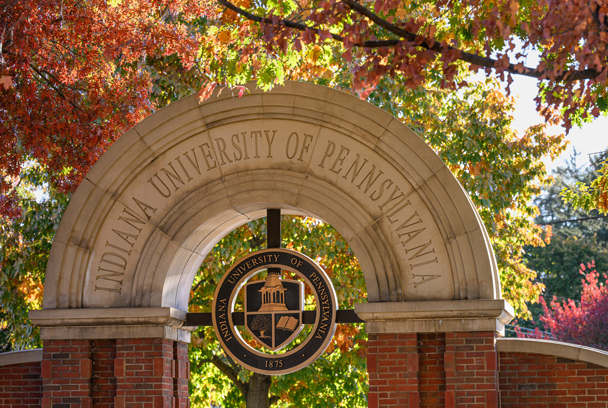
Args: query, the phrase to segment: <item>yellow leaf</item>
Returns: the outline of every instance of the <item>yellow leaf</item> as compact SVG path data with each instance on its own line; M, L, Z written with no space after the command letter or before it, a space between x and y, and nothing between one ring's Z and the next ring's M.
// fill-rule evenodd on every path
M320 46L319 45L315 45L310 51L309 54L309 58L314 62L316 62L318 60L322 53L322 50Z

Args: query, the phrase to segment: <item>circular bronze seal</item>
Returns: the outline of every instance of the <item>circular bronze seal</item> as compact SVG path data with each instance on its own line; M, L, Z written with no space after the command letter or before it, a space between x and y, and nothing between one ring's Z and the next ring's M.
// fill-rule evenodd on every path
M224 350L238 363L254 372L271 375L286 374L296 371L312 363L325 351L333 336L336 325L337 299L332 283L322 268L305 255L289 249L268 249L255 252L239 260L224 274L215 291L212 313L213 323L218 338ZM273 268L283 269L296 273L311 289L315 297L316 306L314 324L307 337L299 344L293 348L283 352L278 352L289 345L298 335L304 326L303 316L304 300L304 283L296 280L283 280ZM236 327L233 315L236 299L242 288L244 299L244 318L242 322L252 336L262 345L277 354L269 354L251 347L243 338ZM265 280L247 281L252 277L264 270L270 270Z

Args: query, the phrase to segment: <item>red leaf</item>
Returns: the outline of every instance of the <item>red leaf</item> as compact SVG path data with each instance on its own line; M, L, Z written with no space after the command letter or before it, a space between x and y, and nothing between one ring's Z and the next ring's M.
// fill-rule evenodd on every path
M14 84L11 76L4 76L0 77L0 88L4 88L6 90L10 89Z

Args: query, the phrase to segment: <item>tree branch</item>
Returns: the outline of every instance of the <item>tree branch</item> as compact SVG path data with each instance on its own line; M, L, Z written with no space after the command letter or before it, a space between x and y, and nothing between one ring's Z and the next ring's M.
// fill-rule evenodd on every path
M219 0L220 4L250 20L258 23L269 24L274 24L273 20L269 18L258 16L254 14L248 12L233 4L226 0ZM280 23L287 27L297 29L301 31L308 30L306 29L312 30L318 34L321 30L316 28L307 26L303 24L299 23L286 19L281 19ZM341 42L345 41L343 37L335 34L331 34L332 38L337 41Z
M431 41L424 37L404 30L375 14L354 0L340 0L345 4L361 15L368 18L379 26L407 41L414 43L419 47L441 54L448 52L458 52L461 60L477 66L494 69L502 68L496 59L466 52L454 47ZM509 63L504 69L508 73L540 79L551 79L555 81L571 81L591 79L598 77L601 73L594 69L567 71L553 78L549 78L548 71ZM255 15L244 10L226 0L219 0L219 3L249 20L264 24L276 24L272 19ZM365 48L394 47L403 40L392 39L379 41L366 41L354 44L354 46ZM287 27L301 31L311 30L318 34L322 30L286 19L280 19L279 23ZM344 43L344 37L336 34L330 33L333 40Z
M218 369L232 381L242 394L244 399L246 400L248 391L248 384L241 381L238 377L238 372L230 365L225 362L217 355L213 355L212 359L206 359L202 361L206 362L210 362L215 365Z
M203 282L204 283L211 285L215 285L215 283L213 279L212 279L209 281L201 279L191 290L192 292L196 292L196 291L200 286Z
M51 77L57 83L61 83L54 76L46 71L38 70L33 64L29 64L30 68L36 73L37 73L39 78L40 78L52 88L59 96L70 104L74 109L80 121L84 123L83 119L81 118L80 113L86 114L86 112L71 99L66 96L55 84L50 81L44 73Z
M4 64L5 60L3 55L9 47L13 44L14 38L14 30L17 23L14 15L12 14L18 2L17 0L7 1L3 4L4 6L0 19L0 23L3 23L2 32L0 35L0 64Z

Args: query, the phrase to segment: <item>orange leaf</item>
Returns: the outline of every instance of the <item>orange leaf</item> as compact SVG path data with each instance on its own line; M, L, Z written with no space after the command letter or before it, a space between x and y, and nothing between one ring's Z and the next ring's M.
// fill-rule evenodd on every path
M227 44L230 40L231 36L229 31L227 30L223 30L219 32L218 36L218 40L223 44Z

